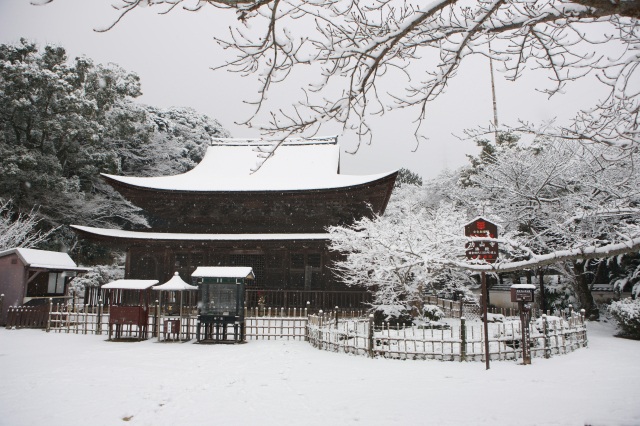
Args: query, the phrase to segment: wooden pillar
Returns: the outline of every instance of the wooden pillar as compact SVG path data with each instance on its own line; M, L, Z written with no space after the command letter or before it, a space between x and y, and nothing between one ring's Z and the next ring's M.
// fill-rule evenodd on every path
M490 359L488 327L488 302L489 304L488 295L486 273L482 271L482 282L483 304L484 328L484 334L485 360L486 370L490 370Z
M126 251L125 260L125 278L129 278L131 273L131 258L132 254L131 249L129 246Z

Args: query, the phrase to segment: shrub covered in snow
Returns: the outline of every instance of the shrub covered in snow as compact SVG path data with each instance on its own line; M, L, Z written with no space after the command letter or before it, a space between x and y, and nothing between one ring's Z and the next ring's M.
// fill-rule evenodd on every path
M444 317L444 313L441 308L435 305L424 305L422 309L422 314L423 318L432 321L438 321Z
M400 325L413 325L413 319L408 309L404 305L396 304L390 304L388 305L379 305L375 307L374 314L374 320L376 324L388 323L393 326Z
M124 269L116 265L98 265L96 266L92 266L92 270L81 276L71 281L72 291L76 294L80 295L84 294L86 288L91 287L99 287L107 283L115 280L124 278Z
M612 302L608 309L611 314L616 320L621 331L620 335L626 337L640 339L640 299L625 298L619 301Z
M436 322L445 317L445 315L441 308L435 305L427 305L422 306L419 310L416 315L412 315L411 311L403 305L383 305L377 306L374 312L374 319L377 325L385 321L393 326L400 325L422 325L433 322Z

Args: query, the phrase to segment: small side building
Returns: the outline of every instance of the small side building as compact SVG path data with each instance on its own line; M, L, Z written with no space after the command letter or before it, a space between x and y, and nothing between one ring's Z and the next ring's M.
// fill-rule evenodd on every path
M64 253L24 248L14 248L0 251L0 294L4 294L2 306L0 313L0 324L6 324L8 310L10 306L20 306L26 304L35 304L44 303L49 298L63 299L68 297L69 282L79 273L88 271L88 268L78 267L68 254Z

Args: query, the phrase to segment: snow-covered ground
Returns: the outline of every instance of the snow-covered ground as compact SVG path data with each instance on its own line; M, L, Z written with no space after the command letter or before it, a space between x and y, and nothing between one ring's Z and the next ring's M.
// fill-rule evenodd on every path
M531 366L523 366L511 361L492 362L489 372L481 362L404 361L377 359L320 351L301 341L254 341L241 345L200 345L189 343L158 343L154 340L131 343L106 342L104 336L47 333L37 330L0 330L0 425L226 425L459 425L640 425L640 342L614 338L609 324L589 323L589 348L549 359L534 359Z

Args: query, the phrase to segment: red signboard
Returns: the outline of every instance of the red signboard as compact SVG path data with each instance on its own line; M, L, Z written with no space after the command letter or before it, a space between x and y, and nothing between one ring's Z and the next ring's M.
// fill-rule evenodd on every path
M471 241L466 244L466 255L469 260L483 260L490 263L494 263L497 259L498 255L498 243L490 241ZM494 239L498 238L498 234L497 225L494 224L482 218L479 218L465 225L465 236L472 238L490 238Z

